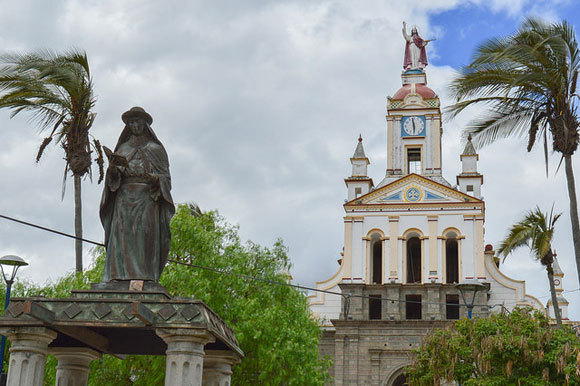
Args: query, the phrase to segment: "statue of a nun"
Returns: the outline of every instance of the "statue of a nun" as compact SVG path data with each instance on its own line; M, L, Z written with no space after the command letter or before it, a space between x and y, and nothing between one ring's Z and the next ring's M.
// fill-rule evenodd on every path
M175 209L170 192L171 182L167 153L151 128L152 118L142 107L134 107L121 115L125 125L113 153L105 147L109 162L100 209L100 216L105 232L106 260L102 282L116 281L138 280L158 282L167 260L171 240L170 221Z

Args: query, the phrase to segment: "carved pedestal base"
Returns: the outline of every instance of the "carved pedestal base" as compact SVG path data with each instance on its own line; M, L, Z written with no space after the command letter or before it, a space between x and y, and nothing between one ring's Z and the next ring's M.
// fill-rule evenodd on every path
M42 386L45 362L49 344L50 352L58 359L57 376L57 386L83 386L87 384L90 362L102 354L123 355L166 355L166 385L202 385L205 352L224 350L233 352L237 358L244 357L232 329L214 312L200 300L189 298L172 298L162 286L143 283L131 287L131 283L103 284L98 289L73 291L71 298L48 298L42 297L12 298L8 307L0 319L0 334L5 334L12 344L8 376L8 386ZM231 369L220 365L218 373L228 377Z

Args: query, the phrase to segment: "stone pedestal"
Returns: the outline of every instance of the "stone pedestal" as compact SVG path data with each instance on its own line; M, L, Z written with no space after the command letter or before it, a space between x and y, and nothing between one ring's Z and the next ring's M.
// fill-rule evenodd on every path
M213 350L205 354L203 372L203 386L230 386L231 382L232 368L234 364L240 362L239 356L230 351L220 350Z
M205 356L204 348L205 344L215 341L215 338L205 330L187 329L157 329L156 333L164 340L167 345L166 356L166 363L165 386L172 386L184 385L191 386L202 386L204 354Z
M56 386L78 386L87 384L90 362L102 354L121 355L166 355L166 385L201 385L203 380L204 354L216 350L232 351L238 359L244 355L240 348L233 331L219 316L200 300L191 298L172 298L163 287L152 283L130 283L96 284L97 289L73 291L71 298L48 298L42 297L12 298L8 307L0 319L0 334L4 334L12 343L8 381L9 386L42 386L45 363L49 343L51 352L58 360Z
M6 327L0 329L0 333L7 336L11 343L10 352L10 360L8 370L7 386L42 386L44 377L46 358L48 351L48 345L57 337L57 333L44 327Z
M101 358L101 354L89 348L63 347L59 348L50 349L50 353L57 359L58 363L56 369L56 381L55 386L86 386L88 382L88 378L90 369L90 364L93 360Z

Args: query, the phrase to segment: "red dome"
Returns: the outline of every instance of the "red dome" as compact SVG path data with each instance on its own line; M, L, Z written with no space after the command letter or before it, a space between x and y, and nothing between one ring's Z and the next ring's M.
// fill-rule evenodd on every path
M416 93L420 95L422 98L426 99L435 98L436 96L435 92L431 89L423 84L415 84ZM392 99L399 100L404 99L407 95L411 93L411 84L406 84L397 91L394 95Z

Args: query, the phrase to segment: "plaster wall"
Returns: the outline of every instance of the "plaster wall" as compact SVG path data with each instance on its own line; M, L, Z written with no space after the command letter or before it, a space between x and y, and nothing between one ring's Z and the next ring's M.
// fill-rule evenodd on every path
M462 165L462 171L465 172L477 172L477 160L478 156L476 155L472 155L474 156L463 156L461 157Z

